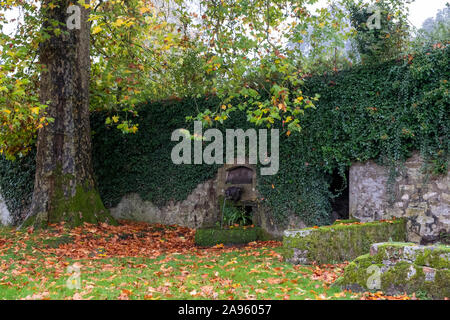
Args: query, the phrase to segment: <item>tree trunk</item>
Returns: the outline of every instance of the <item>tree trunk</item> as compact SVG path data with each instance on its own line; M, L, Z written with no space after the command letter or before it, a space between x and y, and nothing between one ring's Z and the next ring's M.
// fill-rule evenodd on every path
M52 8L44 6L54 0L47 0L43 2L44 28L48 28L53 20L62 23L60 35L52 30L46 31L52 36L40 45L40 62L44 69L41 74L40 102L48 105L47 116L55 120L38 131L35 182L33 197L28 219L24 224L44 227L49 224L64 221L70 226L77 226L84 222L97 223L103 221L113 223L115 222L104 206L95 187L91 154L91 134L89 117L90 39L90 25L88 21L88 11L81 6L81 28L70 30L65 27L69 15L67 11L70 1L56 1L57 7Z

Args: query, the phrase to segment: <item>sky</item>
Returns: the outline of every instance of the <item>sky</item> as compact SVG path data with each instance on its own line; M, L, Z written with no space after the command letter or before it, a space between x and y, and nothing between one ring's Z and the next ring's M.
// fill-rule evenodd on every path
M410 15L409 16L409 20L414 27L420 28L425 20L430 17L434 18L438 11L439 10L444 8L447 2L450 2L450 0L415 0L415 2L409 4ZM326 6L327 0L319 0L319 2L312 7L318 8Z
M415 27L420 28L425 20L430 17L435 17L438 11L439 10L444 8L446 3L450 1L450 0L416 0L416 3L410 4L410 15L409 20Z

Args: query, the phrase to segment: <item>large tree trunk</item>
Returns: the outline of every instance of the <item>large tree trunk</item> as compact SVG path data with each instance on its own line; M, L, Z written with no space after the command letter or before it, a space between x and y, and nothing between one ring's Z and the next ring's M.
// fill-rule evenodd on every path
M97 223L101 221L114 222L103 204L95 187L91 155L91 134L89 118L90 38L90 26L87 20L88 12L85 8L81 8L81 29L68 30L65 26L68 15L67 11L70 1L59 1L47 0L43 2L43 14L46 19L43 27L48 27L53 19L62 23L62 34L56 35L50 30L51 37L40 46L40 62L45 68L41 75L40 99L41 103L48 104L47 116L55 120L38 131L35 183L33 197L29 215L26 224L41 227L54 223L64 221L71 226L79 225L84 222ZM59 6L52 9L44 6L52 1Z

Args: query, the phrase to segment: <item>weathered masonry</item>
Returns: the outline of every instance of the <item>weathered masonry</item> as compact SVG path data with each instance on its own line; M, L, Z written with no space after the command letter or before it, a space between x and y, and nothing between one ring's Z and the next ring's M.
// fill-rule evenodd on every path
M364 163L356 163L351 166L349 176L349 210L350 217L356 218L363 222L402 217L407 218L407 241L424 244L448 239L450 230L450 174L438 176L428 176L422 173L423 162L417 151L404 164L404 171L396 178L394 183L388 188L389 169L378 165L371 161Z
M0 191L0 225L8 225L12 222L12 218L10 213L7 207L1 192L1 188Z

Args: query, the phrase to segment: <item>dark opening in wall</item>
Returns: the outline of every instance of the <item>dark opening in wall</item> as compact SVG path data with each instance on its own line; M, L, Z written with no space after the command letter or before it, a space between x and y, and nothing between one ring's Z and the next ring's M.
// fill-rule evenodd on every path
M336 169L333 173L330 186L330 190L334 195L338 195L331 201L332 211L332 220L333 222L338 219L341 220L345 219L349 219L349 171L348 168L345 172L345 177L342 177Z
M239 210L241 210L243 214L242 225L247 226L252 225L253 223L253 206L244 204L238 206Z
M245 207L244 205L244 210L246 214L247 219L251 222L249 223L252 224L251 221L252 221L253 213L253 206L246 205Z
M254 206L244 202L234 202L227 199L222 208L222 219L224 225L227 226L237 225L244 226L248 226L253 224L253 210Z

